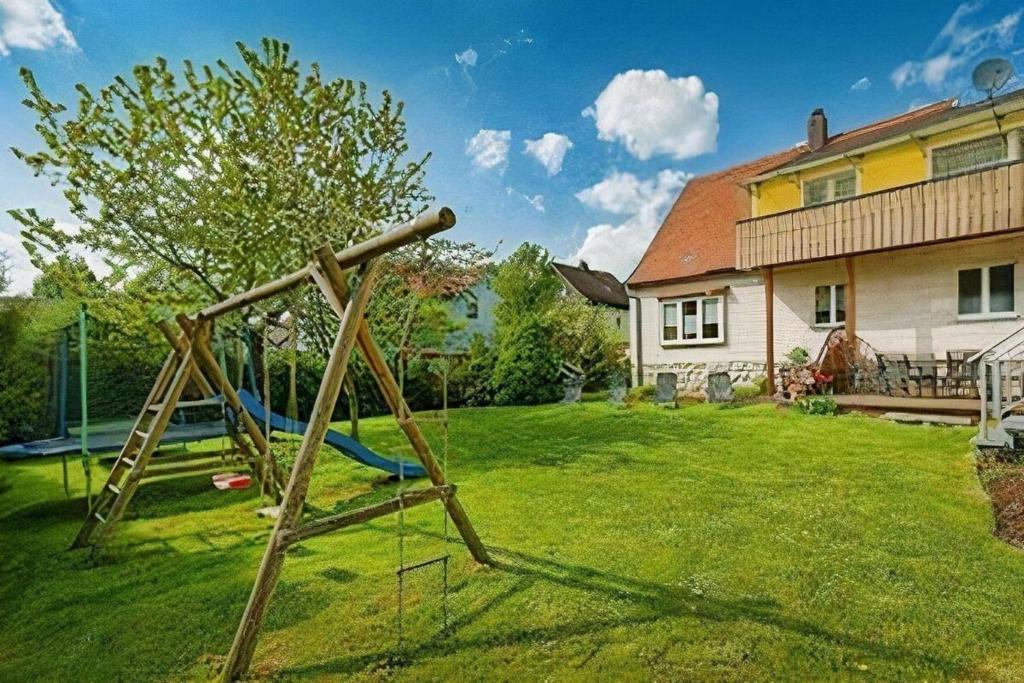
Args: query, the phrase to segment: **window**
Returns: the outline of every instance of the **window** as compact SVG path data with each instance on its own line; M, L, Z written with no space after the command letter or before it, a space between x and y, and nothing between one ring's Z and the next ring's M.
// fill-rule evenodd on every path
M671 344L698 344L724 342L724 305L722 296L712 296L710 297L696 297L664 302L661 306L662 316L662 343Z
M994 314L1011 314L1015 311L1014 300L1014 264L1004 264L1002 265L960 270L958 274L958 313L960 317L965 318L990 316Z
M841 284L817 286L815 290L815 324L825 326L837 326L845 322L845 285Z
M932 150L931 154L932 162L932 178L939 178L960 173L1005 161L1008 157L1007 139L1001 134L987 137L937 148Z
M477 319L479 316L479 310L477 301L472 300L467 303L466 310L466 317L470 319Z
M810 206L855 196L856 192L856 174L854 170L844 172L803 182L803 206Z

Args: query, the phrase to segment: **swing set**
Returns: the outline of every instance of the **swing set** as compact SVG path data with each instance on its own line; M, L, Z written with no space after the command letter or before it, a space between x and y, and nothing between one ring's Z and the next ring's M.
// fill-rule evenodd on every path
M259 478L280 495L279 512L221 676L226 681L243 677L249 668L270 600L280 576L288 548L299 542L397 512L400 516L400 545L404 538L404 510L437 500L444 506L446 531L449 517L475 561L485 565L493 563L456 495L456 488L438 462L410 410L380 348L376 345L365 316L380 264L379 256L453 227L457 218L448 207L425 212L411 221L387 230L378 236L335 252L328 243L316 249L306 267L202 309L193 318L181 313L175 318L181 331L177 334L166 321L160 327L172 347L128 438L73 545L73 549L97 543L123 515L187 385L191 382L206 399L220 394L241 428L230 435ZM290 474L286 476L272 455L268 440L240 395L225 376L213 354L211 343L213 324L219 318L302 285L312 279L341 322ZM330 431L329 425L353 351L357 346L396 421L406 436L432 485L426 488L406 489L404 468L398 468L402 485L396 497L379 504L303 522L303 511L316 458ZM399 600L404 573L417 567L404 565L404 553L400 553ZM346 271L358 273L358 287L350 293Z

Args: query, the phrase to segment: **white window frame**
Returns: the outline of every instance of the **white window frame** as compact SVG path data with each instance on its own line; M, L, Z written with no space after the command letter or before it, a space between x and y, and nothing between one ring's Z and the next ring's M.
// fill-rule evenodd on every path
M973 266L956 269L956 285L957 295L956 299L957 315L957 320L962 321L995 320L1006 319L1016 319L1021 316L1017 311L1019 297L1016 294L1018 273L1015 262L1005 262L979 266ZM1014 289L1013 293L1014 303L1014 310L1001 312L990 312L990 269L1003 266L1013 266ZM959 274L964 271L981 270L981 311L977 313L959 313L959 302L960 298L959 283Z
M713 295L709 296L696 296L659 300L659 338L662 346L688 346L720 344L725 342L725 297L721 295ZM717 300L717 312L718 336L711 338L703 338L704 314L704 302L708 300ZM698 336L693 339L683 339L684 320L682 310L682 305L687 302L697 302L697 322L696 327ZM677 339L664 339L665 324L664 315L665 307L674 304L676 308L676 317Z
M830 329L845 327L845 321L836 321L837 310L836 305L837 300L836 295L837 287L845 287L846 283L841 282L828 284L816 285L813 294L813 310L812 314L814 318L813 326L817 328ZM820 287L830 287L829 322L825 323L821 323L817 322L817 289Z
M1021 145L1020 134L1022 129L1013 129L1003 133L987 133L978 135L962 140L931 145L926 148L926 179L928 180L948 178L1020 159ZM1002 135L1005 139L1007 151L1007 158L1001 161L977 166L961 170L956 173L937 178L934 174L934 162L933 155L935 151L960 144L997 136Z
M841 176L845 176L849 174L851 170L844 170L822 176L800 180L800 196L801 208L820 206L835 201L840 201L846 199L851 199L861 194L861 174L858 168L852 169L855 182L855 191L853 197L845 197L840 200L835 200L835 180ZM827 196L826 201L816 204L806 204L806 199L805 184L812 182L817 182L825 179L827 188L826 192Z

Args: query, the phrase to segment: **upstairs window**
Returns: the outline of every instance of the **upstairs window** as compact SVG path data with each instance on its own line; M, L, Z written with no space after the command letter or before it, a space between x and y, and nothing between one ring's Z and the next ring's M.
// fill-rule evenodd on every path
M960 270L958 274L958 313L960 317L983 317L995 314L1012 314L1014 310L1014 264L1002 265Z
M845 285L841 284L817 286L815 290L815 324L823 326L837 326L845 322Z
M803 182L803 206L810 206L856 196L856 173L852 170Z
M662 302L661 308L662 324L662 344L703 344L724 342L724 308L722 295L721 296L697 297Z
M932 163L932 178L940 178L961 173L1006 161L1008 157L1008 150L1006 137L1002 135L994 135L988 137L967 141L933 149L931 153Z

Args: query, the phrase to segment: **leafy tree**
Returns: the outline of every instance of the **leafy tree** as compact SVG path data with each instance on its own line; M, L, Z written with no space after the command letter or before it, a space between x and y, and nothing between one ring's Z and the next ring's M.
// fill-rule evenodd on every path
M547 316L552 334L552 341L560 359L567 361L585 371L588 383L602 385L606 383L615 375L622 377L628 375L628 363L619 331L612 321L605 307L592 304L580 296L571 295L560 298L552 307Z
M10 256L6 250L0 250L0 294L4 294L11 285L10 268Z
M562 292L562 283L550 268L551 258L546 249L537 244L523 243L506 259L500 264L492 281L493 289L501 299L494 309L499 337L503 329L510 329L525 316L546 314Z
M48 299L76 299L102 296L103 289L99 281L82 256L74 257L62 252L51 262L42 264L41 273L32 282L32 297Z
M426 157L408 162L402 106L385 90L376 105L369 100L366 85L344 79L324 80L316 63L303 74L285 42L264 38L259 51L237 43L242 69L223 61L197 67L187 60L176 74L163 58L134 67L131 77L119 77L95 93L80 83L75 113L44 95L30 70L20 71L29 93L24 103L37 114L42 151L12 150L21 161L62 188L70 210L82 227L74 236L58 229L54 221L29 208L10 212L25 228L23 234L33 258L77 244L104 255L116 266L149 272L194 304L207 303L299 267L317 245L328 239L337 246L371 237L381 225L411 218L429 199L422 183Z
M552 341L553 336L548 324L538 316L529 315L519 324L504 333L498 347L492 382L495 403L499 405L511 405L534 404L555 401L559 394L558 378L560 362Z

